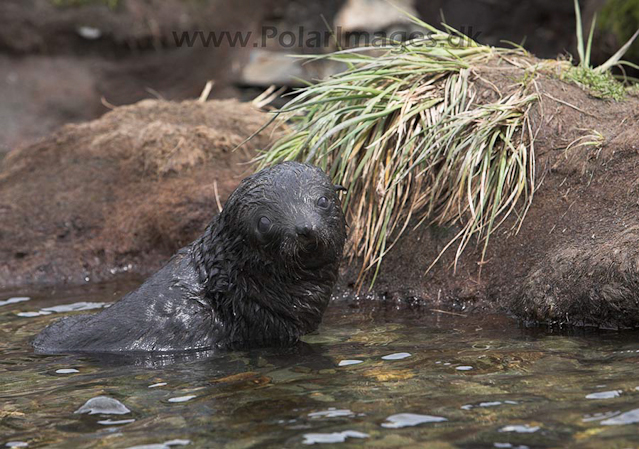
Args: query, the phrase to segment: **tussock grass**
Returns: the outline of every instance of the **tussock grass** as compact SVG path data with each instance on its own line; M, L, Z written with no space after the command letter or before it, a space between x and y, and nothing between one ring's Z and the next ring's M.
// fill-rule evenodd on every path
M344 204L351 227L351 258L359 257L364 261L359 277L360 287L366 278L374 282L384 257L413 220L418 225L458 226L458 231L426 270L430 270L447 250L456 247L454 265L471 242L481 246L483 262L491 235L512 216L511 225L514 232L518 230L531 203L536 186L534 142L530 113L538 98L536 81L538 72L559 71L561 76L591 90L601 89L601 96L619 98L618 88L625 88L610 75L610 67L619 64L632 39L606 63L596 68L590 66L590 56L594 24L586 42L583 35L578 5L576 1L580 63L576 67L565 61L541 61L534 64L522 48L505 49L480 45L445 25L443 32L413 17L414 21L431 33L427 37L408 42L339 51L327 56L315 56L345 63L349 70L295 92L297 96L279 113L279 119L290 122L293 132L281 139L257 158L261 167L287 160L302 160L318 165L329 171L335 181L348 187ZM522 68L523 77L503 91L482 77L482 70L506 66ZM577 147L599 144L600 136L592 134L591 138L572 144ZM485 97L487 83L496 94Z
M517 214L516 224L523 219L534 193L534 152L528 114L537 97L529 79L491 102L480 99L475 68L500 58L526 55L522 49L506 50L480 45L450 29L441 31L419 22L432 33L429 37L406 43L341 51L327 57L348 64L348 70L318 84L305 87L280 113L292 123L294 132L280 140L258 158L263 166L286 160L305 160L327 169L335 181L349 187L344 203L351 226L352 255L364 260L360 282L373 267L373 283L383 258L414 217L421 224L449 225L461 222L460 230L448 246L457 244L456 261L474 237L482 241L485 249L491 234L513 213Z

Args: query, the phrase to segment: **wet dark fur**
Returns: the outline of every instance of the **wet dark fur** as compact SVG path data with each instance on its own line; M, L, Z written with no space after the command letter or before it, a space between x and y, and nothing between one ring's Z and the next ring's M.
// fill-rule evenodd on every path
M245 179L230 197L221 213L215 217L202 236L179 252L161 269L136 290L99 314L68 317L52 323L35 338L34 346L38 351L48 353L73 352L176 351L221 347L254 346L291 343L319 326L336 280L345 240L345 223L336 189L321 170L310 165L288 162L262 171ZM257 232L256 222L267 215L274 224L267 234ZM330 208L318 207L318 197L328 198ZM308 234L300 234L300 229L310 230Z

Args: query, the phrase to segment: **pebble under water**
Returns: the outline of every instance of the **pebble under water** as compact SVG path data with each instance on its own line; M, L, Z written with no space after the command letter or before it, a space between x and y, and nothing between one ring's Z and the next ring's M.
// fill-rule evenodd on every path
M272 447L449 448L639 447L639 334L635 332L576 331L559 333L541 329L523 329L509 317L483 316L479 311L464 317L412 306L339 299L332 302L319 331L304 338L304 343L292 348L154 356L100 357L81 355L46 356L34 354L29 340L55 318L71 313L93 313L120 297L130 285L107 284L44 293L5 292L0 297L0 447L144 448L148 449L203 447L237 448Z

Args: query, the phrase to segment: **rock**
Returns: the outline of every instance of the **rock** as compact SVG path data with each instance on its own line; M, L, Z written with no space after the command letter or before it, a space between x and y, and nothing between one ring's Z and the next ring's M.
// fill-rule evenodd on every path
M414 6L414 0L394 0L391 2L384 0L348 0L344 6L338 13L335 20L335 27L346 33L362 31L371 32L383 31L399 24L406 24L410 23L410 19L405 13L417 16L417 12Z
M639 226L634 225L616 235L595 241L586 246L569 245L556 249L539 263L534 266L526 279L520 294L512 308L520 316L536 321L568 323L583 326L591 326L604 328L635 327L639 322Z
M247 63L241 71L240 83L253 86L267 87L272 85L294 87L302 87L307 82L323 79L344 69L345 64L327 60L315 61L304 61L282 51L274 51L258 49L252 51Z
M242 46L218 45L205 47L197 41L194 45L178 45L177 37L197 30L251 33L256 34L260 21L276 0L238 0L232 3L222 0L212 0L204 2L173 0L131 0L112 2L93 1L45 0L2 0L0 4L0 99L0 125L3 131L0 137L0 156L14 148L28 144L48 135L64 124L94 120L109 111L103 103L117 105L130 104L148 98L179 100L198 97L208 80L216 80L210 98L226 98L239 95L232 85L248 53Z

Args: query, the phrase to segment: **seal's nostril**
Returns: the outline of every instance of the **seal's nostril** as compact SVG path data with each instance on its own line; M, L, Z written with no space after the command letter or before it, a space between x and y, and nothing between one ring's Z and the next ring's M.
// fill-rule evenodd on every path
M312 236L312 227L307 224L303 224L305 225L297 225L296 228L296 233L300 236L307 237L307 238Z

